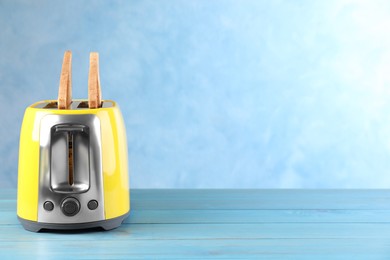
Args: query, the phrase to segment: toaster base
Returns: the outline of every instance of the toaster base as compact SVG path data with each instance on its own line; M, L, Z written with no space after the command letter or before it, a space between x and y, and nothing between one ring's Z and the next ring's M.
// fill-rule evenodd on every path
M33 232L38 232L44 229L47 230L76 230L96 228L101 228L105 230L109 230L114 229L120 226L124 220L128 217L129 213L124 214L124 215L114 218L106 220L92 222L82 223L58 224L60 223L45 223L32 221L24 219L18 216L19 221L26 230Z

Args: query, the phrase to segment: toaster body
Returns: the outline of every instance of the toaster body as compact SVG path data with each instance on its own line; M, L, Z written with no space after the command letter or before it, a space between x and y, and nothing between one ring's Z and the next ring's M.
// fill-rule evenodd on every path
M38 231L42 229L79 229L99 227L108 230L118 227L129 214L130 208L126 134L123 119L119 108L114 101L106 100L102 102L102 108L88 109L83 100L72 102L72 109L66 110L60 110L55 107L56 101L50 100L35 103L26 109L21 130L19 153L17 212L18 217L25 229L32 231Z

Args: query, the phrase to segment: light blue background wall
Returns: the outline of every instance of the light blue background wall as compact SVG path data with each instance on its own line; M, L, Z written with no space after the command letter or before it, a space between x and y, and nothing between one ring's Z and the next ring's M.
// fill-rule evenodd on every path
M127 127L132 187L142 188L390 188L390 5L388 1L183 1L0 1L0 7L0 163L0 187L16 187L19 128L25 107L36 101L56 98L63 53L67 49L73 50L73 97L86 99L89 51L100 52L100 68L103 98L116 100L121 106Z

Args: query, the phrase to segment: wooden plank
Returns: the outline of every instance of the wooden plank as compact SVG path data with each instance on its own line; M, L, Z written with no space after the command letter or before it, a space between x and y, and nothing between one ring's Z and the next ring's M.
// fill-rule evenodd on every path
M252 224L259 223L342 223L390 223L390 210L277 210L244 210L246 211L238 210L132 210L130 215L124 222L128 224L218 224L233 224L248 223ZM16 218L16 207L11 211L0 210L2 216L0 219L0 225L19 224Z
M380 209L385 210L390 209L390 190L131 190L132 207L138 209L159 209L163 210L180 209L240 209L244 210L253 209Z
M390 211L388 207L390 192L386 190L243 190L131 190L132 211L130 216L120 228L107 232L98 231L90 232L60 232L34 233L25 231L16 219L16 190L1 190L0 195L0 254L4 259L13 258L87 258L91 259L122 258L160 258L175 259L192 258L295 259L388 259L390 251Z
M250 224L260 223L390 223L390 210L244 210L246 211L238 210L132 210L130 215L124 222L128 224L217 224L252 223ZM12 206L13 210L6 210L2 207L3 203L0 203L0 212L1 216L0 221L0 225L15 225L19 224L16 217L16 206Z
M214 224L255 223L390 223L390 210L243 210L154 210L133 210L125 222L129 224L206 224Z
M97 240L87 240L81 241L72 239L73 235L65 235L69 238L63 242L36 239L32 242L22 241L16 245L14 241L5 241L0 244L1 255L3 259L27 258L52 259L136 259L144 258L151 259L186 259L190 258L202 259L217 258L264 259L383 259L388 259L390 248L388 241L377 239L373 240L361 239L287 239L267 240L263 239L247 240L217 240L213 241L207 240L143 240L129 241L119 237L115 242L106 240L104 235Z
M133 210L129 216L124 223L133 224L200 224L205 223L209 224L218 223L222 224L243 223L334 223L390 223L390 211L385 211L345 210L280 210L276 211L272 210L248 210L244 212L239 210L166 210L140 210ZM13 224L18 224L16 217L16 211L1 212L0 225Z
M24 240L32 240L38 237L41 240L52 240L65 241L70 238L63 234L72 234L72 240L83 240L87 238L94 240L100 239L102 235L106 237L106 239L115 241L119 238L131 240L154 240L187 239L191 240L198 239L207 239L211 240L222 239L358 239L373 239L378 238L390 240L390 224L386 223L272 223L250 224L243 224L124 224L119 228L110 232L101 233L101 232L74 234L72 232L52 233L42 233L38 234L25 231L20 225L0 225L0 242L8 241L12 241L16 242Z

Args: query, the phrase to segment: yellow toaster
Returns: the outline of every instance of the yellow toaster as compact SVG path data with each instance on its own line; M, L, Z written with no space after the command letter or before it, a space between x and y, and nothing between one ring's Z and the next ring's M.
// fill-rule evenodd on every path
M113 100L101 100L100 84L98 66L98 53L91 53L88 87L88 100L71 100L71 51L65 52L61 75L58 100L49 100L37 102L26 109L21 129L20 138L18 174L17 211L18 218L25 229L36 232L43 229L66 230L95 228L99 227L108 230L118 227L129 214L130 208L127 146L125 126L119 107Z

